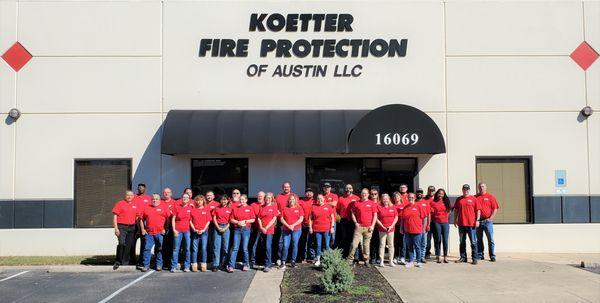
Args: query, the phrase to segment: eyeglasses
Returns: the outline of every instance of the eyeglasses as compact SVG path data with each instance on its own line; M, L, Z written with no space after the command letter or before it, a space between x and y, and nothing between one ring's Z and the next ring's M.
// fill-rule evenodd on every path
M240 195L240 193L238 192L234 192L233 195Z

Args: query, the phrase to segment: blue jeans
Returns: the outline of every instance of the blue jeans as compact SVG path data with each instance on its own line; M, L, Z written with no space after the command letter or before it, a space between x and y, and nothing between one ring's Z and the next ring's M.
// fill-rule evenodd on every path
M426 231L424 231L421 235L420 249L420 253L418 256L417 260L420 261L424 260L425 256L425 253L427 245L428 232Z
M259 233L258 228L253 228L251 232L250 239L251 246L250 249L250 264L255 264L256 260L256 254L257 248L261 238L261 234Z
M309 233L309 226L303 226L302 228L301 237L299 243L300 249L301 249L299 258L295 261L310 260L311 260L315 258L315 251L313 243L314 239L314 236Z
M477 251L479 259L483 259L484 255L484 251L483 234L485 233L488 242L488 246L490 259L496 257L494 252L495 246L493 236L493 222L489 220L481 220L479 226L476 231L477 237L477 247L478 247Z
M289 247L290 247L290 242L293 242L292 252L291 256L291 260L292 260L294 264L297 256L298 248L298 244L301 234L301 229L297 229L299 230L291 231L283 230L282 232L283 242L282 263L283 263L287 260Z
M441 223L433 222L434 231L433 235L434 239L435 255L440 257L442 243L443 245L443 256L448 256L448 248L449 226L449 222Z
M420 234L405 234L405 238L407 238L407 245L408 257L407 262L413 262L415 259L415 250L416 252L417 257L421 255L421 241L423 233ZM418 263L422 260L417 260Z
M244 227L240 228L235 228L234 231L233 245L232 246L229 255L229 266L233 268L235 267L237 256L240 246L240 242L241 242L243 254L244 254L244 260L243 265L248 267L249 261L249 255L248 246L250 238L251 231L251 227Z
M335 243L336 234L337 230L337 222L334 222L334 229L333 233L329 233L330 235L330 240L329 247L334 247Z
M477 259L477 246L476 231L474 227L464 226L458 226L459 232L460 244L459 248L460 252L460 257L467 260L466 243L466 239L468 235L468 237L471 244L471 254L473 259Z
M198 246L201 250L201 263L207 263L207 255L208 235L209 231L208 228L205 232L199 235L193 231L191 236L192 238L191 259L191 263L197 263L198 255Z
M151 250L154 245L154 250L156 258L156 268L161 269L163 264L162 252L163 236L161 233L159 233L155 235L146 234L144 237L145 241L145 245L143 249L143 267L149 268L151 256Z
M331 249L330 248L330 232L315 232L314 234L316 245L316 258L320 258L322 251L322 244L324 240L325 246L325 250Z
M407 248L408 244L408 234L404 233L402 239L403 242L401 252L401 258L409 259L408 258Z
M260 238L264 240L265 244L265 267L269 269L272 265L272 245L273 235L271 234L266 235L264 234L260 234Z
M189 269L190 265L190 232L188 231L186 232L179 232L177 236L174 239L173 251L172 255L171 268L172 270L176 269L178 261L178 256L181 245L182 239L184 240L184 245L183 249L185 254L184 269Z
M221 233L215 228L213 231L213 267L218 268L222 264L223 264L227 257L228 248L229 246L230 230L228 229ZM222 228L228 224L218 224Z

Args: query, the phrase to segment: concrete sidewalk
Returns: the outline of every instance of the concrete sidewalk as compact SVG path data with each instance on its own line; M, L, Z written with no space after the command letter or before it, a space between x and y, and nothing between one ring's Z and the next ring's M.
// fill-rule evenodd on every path
M444 264L428 263L422 268L386 267L379 270L405 302L591 302L600 302L600 275L577 268L569 264L579 264L582 260L589 264L597 264L600 259L600 254L503 254L498 256L498 261L493 263L486 260L480 261L478 265L473 265L464 263L458 264L453 263L456 258L452 258L452 263Z

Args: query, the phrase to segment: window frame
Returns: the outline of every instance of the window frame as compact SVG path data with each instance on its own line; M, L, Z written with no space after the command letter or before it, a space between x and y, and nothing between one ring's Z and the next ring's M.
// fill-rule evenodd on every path
M76 199L77 195L77 162L90 161L126 161L128 164L128 172L127 176L128 180L128 184L127 189L131 190L132 186L133 174L133 158L74 158L73 161L73 217L73 224L74 228L79 228L83 229L92 228L112 228L112 223L109 225L85 226L79 226L77 220L77 206L78 204Z
M526 164L527 172L528 176L525 178L527 182L525 187L526 195L526 212L527 210L526 218L526 222L520 222L506 223L494 222L495 225L505 225L528 224L533 224L534 213L533 200L533 155L523 155L521 156L475 156L475 176L476 186L478 186L477 165L480 161L489 163L493 163L498 162L504 160L525 160ZM477 187L475 188L477 192Z

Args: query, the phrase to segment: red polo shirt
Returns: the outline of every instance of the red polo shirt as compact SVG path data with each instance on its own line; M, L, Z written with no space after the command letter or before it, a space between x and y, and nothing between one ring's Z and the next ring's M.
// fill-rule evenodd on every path
M447 211L445 206L443 200L439 200L441 201L432 201L430 204L432 211L432 220L433 222L442 223L447 223L449 220L449 212Z
M275 217L279 216L279 211L277 206L273 204L269 205L261 208L258 217L261 221L263 227L266 227L269 222ZM274 233L274 228L276 224L275 222L271 227L268 228L266 234L269 235L273 235Z
M212 210L212 215L216 217L218 225L219 224L225 224L229 223L233 211L231 207L225 206L227 207L217 207Z
M238 208L240 204L240 202L238 201L231 201L230 206L233 209Z
M410 203L408 199L408 193L403 193L405 194L401 194L401 200L403 204L404 202L405 206Z
M373 201L369 200L361 201L359 200L353 204L352 211L356 218L358 224L363 227L370 227L373 222L373 216L377 211L377 205Z
M294 195L295 196L297 201L299 201L298 195L297 195L294 193L286 194L280 193L275 197L276 203L280 211L280 212L285 208L287 207L288 200L290 195Z
M256 218L255 212L253 208L249 205L245 205L247 206L240 206L234 209L233 212L233 216L232 216L235 220L240 221L254 219ZM245 227L250 227L252 223L246 223ZM240 227L236 225L236 229Z
M419 234L423 232L423 220L428 214L426 213L424 208L419 206L415 204L406 206L403 211L403 217L402 215L403 223L403 227L404 233L413 234Z
M313 209L313 204L316 203L314 199L309 199L305 198L301 200L300 201L299 203L303 210L304 214L303 222L302 224L306 226L308 226L309 222L309 217L311 213L312 207Z
M140 215L143 214L143 209L151 204L152 198L151 196L146 194L141 194L143 195L135 195L133 200L137 205L139 209Z
M112 210L112 214L117 215L117 223L120 224L130 225L135 224L136 218L139 214L139 211L137 205L134 201L128 202L124 200L119 200L114 206Z
M303 209L300 207L287 207L283 209L282 213L282 217L288 224L289 225L294 223L298 221L300 217L305 215L304 214ZM301 229L301 224L299 224L295 226L294 227L293 231ZM291 231L287 227L283 226L286 230Z
M163 199L162 201L161 199L161 203L163 203L168 206L168 207L171 212L173 211L173 207L177 204L176 200L172 199L168 200L168 201Z
M339 196L338 199L338 203L336 207L336 210L338 214L339 214L341 218L350 219L351 219L351 205L352 203L360 200L360 198L356 195L352 194L348 196Z
M262 207L262 205L257 201L249 205L252 207L252 208L255 215L255 218L258 218L260 211L260 210ZM255 220L255 221L252 225L253 228L258 229L259 225L258 224L258 220Z
M339 199L338 195L335 194L330 192L330 193L326 195L323 192L323 194L325 198L325 204L328 204L334 207L336 207L339 200Z
M191 216L191 220L196 230L200 231L204 229L207 223L211 221L212 220L211 211L209 207L207 206L203 206L200 208L194 208L192 211Z
M403 215L403 211L406 205L400 201L396 204L393 206L396 208L397 214L399 218L397 225L400 225L401 223L401 219Z
M494 209L499 209L499 206L495 196L489 193L485 193L487 194L480 194L476 195L477 201L478 199L479 204L478 206L481 213L480 214L480 219L483 220L490 218L491 215Z
M331 216L334 212L333 206L327 204L323 204L322 206L317 205L313 205L311 215L313 232L327 232L331 229L332 221Z
M219 207L220 203L217 201L214 200L208 203L208 205L209 209L213 210L214 209L218 207Z
M476 217L476 213L478 209L478 205L477 198L471 195L465 197L462 196L457 198L454 208L458 216L456 223L458 226L475 227Z
M385 227L389 227L391 226L392 228L390 232L394 232L395 230L395 224L393 227L392 224L393 222L396 217L398 217L398 211L396 206L394 205L390 205L392 206L379 206L378 209L378 219ZM377 224L376 224L378 231L382 232L386 232L386 230Z
M186 232L190 230L190 224L192 210L195 209L189 204L184 206L180 204L173 206L172 211L174 217L175 215L175 229L180 232Z
M427 214L431 213L430 201L426 199L422 199L414 202L416 203L414 204L418 205L424 209Z
M155 235L161 233L165 230L165 224L169 217L170 217L170 213L167 206L164 204L159 204L158 206L154 206L151 204L144 209L142 217L145 222L145 230L151 235Z

